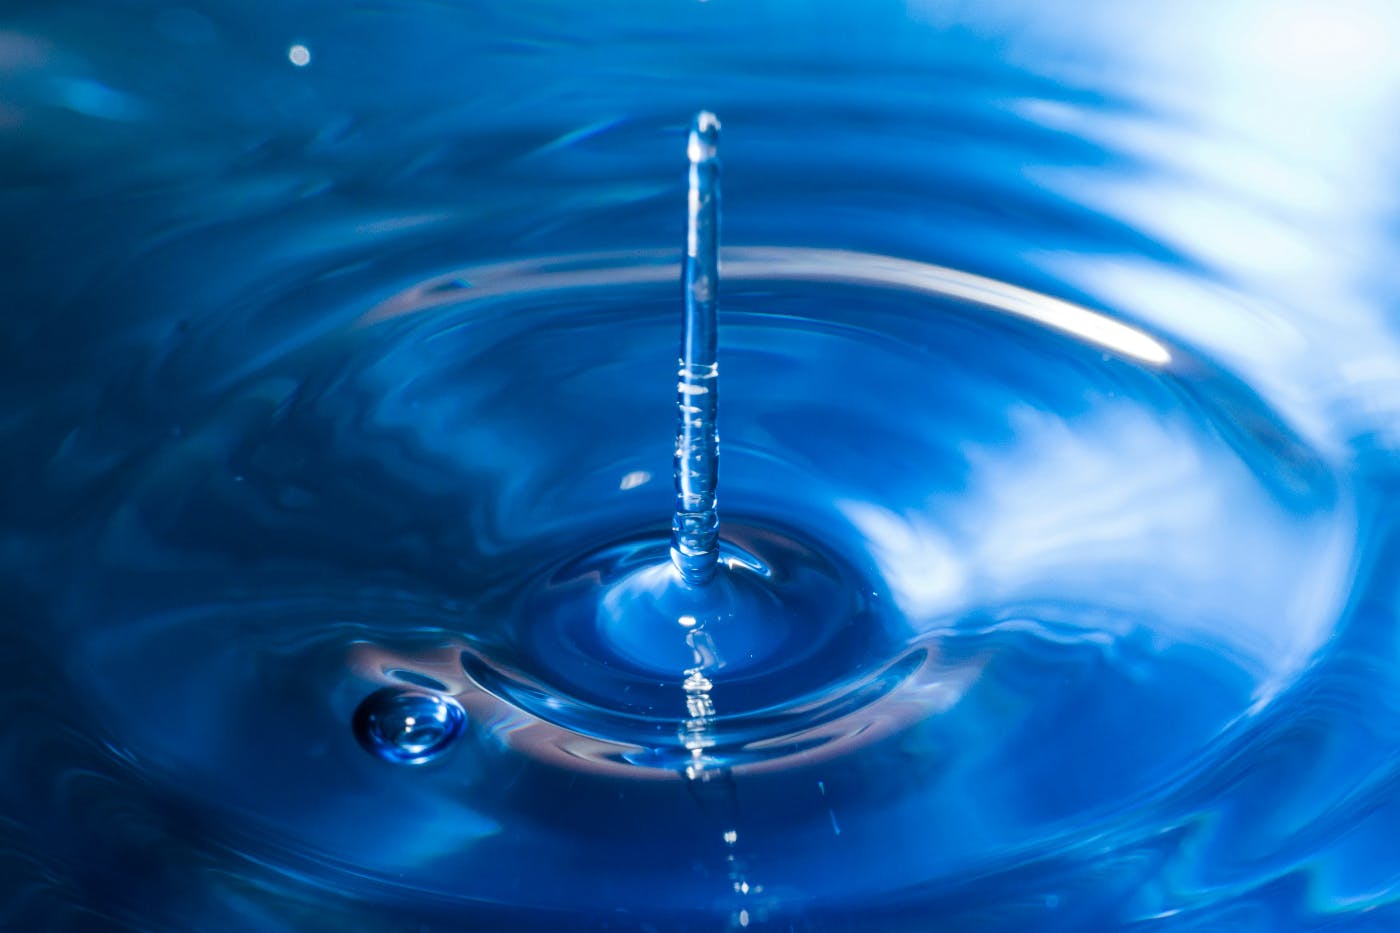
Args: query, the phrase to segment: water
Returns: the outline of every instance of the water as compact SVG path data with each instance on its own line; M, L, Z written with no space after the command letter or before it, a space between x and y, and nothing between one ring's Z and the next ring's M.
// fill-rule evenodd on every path
M1115 4L725 3L563 5L127 3L11 4L0 17L0 229L5 267L0 370L0 639L0 926L22 929L1391 930L1400 920L1394 788L1400 776L1394 507L1400 367L1395 325L1397 16L1380 3L1189 3L1169 16ZM685 300L686 119L704 107L724 116L725 205L718 348L724 371L722 519L710 582L679 585L671 557L676 338Z
M690 163L684 277L685 307L678 363L678 423L674 472L677 499L673 521L671 559L687 584L707 584L714 575L718 554L718 518L716 508L719 439L717 431L718 363L717 303L719 247L719 218L718 119L708 111L697 114L688 137L687 152Z
M387 761L408 764L425 764L443 755L462 732L466 721L465 713L456 701L441 692L445 687L429 678L398 671L399 678L433 688L431 692L385 687L368 696L356 710L353 723L357 735L366 750Z

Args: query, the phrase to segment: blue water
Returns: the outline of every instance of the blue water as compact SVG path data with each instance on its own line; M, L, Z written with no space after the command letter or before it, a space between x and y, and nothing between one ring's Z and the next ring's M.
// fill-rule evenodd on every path
M673 471L676 500L672 528L671 560L686 584L707 584L714 576L719 556L717 499L718 471L718 322L720 183L718 142L720 125L715 115L704 110L695 116L687 141L688 173L684 276L685 304L677 364L677 431Z
M628 3L113 3L10 2L0 14L0 732L0 928L168 930L1391 930L1400 926L1400 676L1397 604L1400 381L1396 278L1400 12L1378 1L1187 0L1164 10L1107 1ZM649 573L669 562L689 119L704 108L724 117L724 245L719 272L720 570L693 625Z

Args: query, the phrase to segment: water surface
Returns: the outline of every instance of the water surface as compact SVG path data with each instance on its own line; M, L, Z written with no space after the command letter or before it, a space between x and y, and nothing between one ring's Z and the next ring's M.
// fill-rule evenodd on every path
M1392 801L1398 737L1393 499L1400 358L1394 326L1396 15L1383 3L1186 3L1166 12L1110 4L710 3L475 6L434 3L129 3L11 4L0 18L0 232L5 268L0 388L0 700L0 926L162 929L1387 930L1400 921ZM598 586L666 554L688 119L703 107L725 119L721 316L722 552L780 596L761 626L735 614L705 643L632 625L635 604L592 606ZM461 735L421 765L384 761L356 741L356 709L383 690L408 690L464 709ZM702 690L687 674L697 650L714 658ZM687 735L704 737L705 762L689 775Z

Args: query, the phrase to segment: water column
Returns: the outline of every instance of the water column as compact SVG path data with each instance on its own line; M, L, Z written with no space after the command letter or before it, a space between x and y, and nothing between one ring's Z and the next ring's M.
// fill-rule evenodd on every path
M674 460L675 512L672 525L671 559L687 584L703 585L713 577L718 557L718 515L716 505L719 445L716 423L718 395L717 322L720 168L717 149L720 124L714 114L702 110L694 119L688 140L689 174L686 251L684 265L685 309L678 369L678 423Z

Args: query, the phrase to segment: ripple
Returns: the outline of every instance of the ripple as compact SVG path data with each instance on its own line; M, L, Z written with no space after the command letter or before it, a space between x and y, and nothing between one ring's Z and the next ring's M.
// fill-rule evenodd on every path
M451 270L413 286L342 330L272 359L130 465L83 537L92 553L59 625L78 632L68 669L147 777L275 864L305 864L319 886L375 885L381 896L586 912L622 877L634 910L713 910L714 879L683 870L661 840L710 841L748 866L733 880L784 896L735 896L732 907L783 917L784 904L839 905L989 879L1117 858L1125 889L1168 856L1157 834L1192 823L1200 775L1260 756L1257 733L1288 701L1341 619L1356 537L1350 489L1265 403L1190 349L1105 314L944 269L874 255L762 247L726 255L724 467L727 602L700 646L646 572L666 564L669 397L673 353L675 265L654 255L588 254ZM402 696L464 714L465 726L400 770L361 749L352 720ZM522 865L563 880L551 890L508 893ZM867 853L866 865L831 874L847 845ZM585 839L596 858L564 864ZM714 660L696 680L696 651Z

